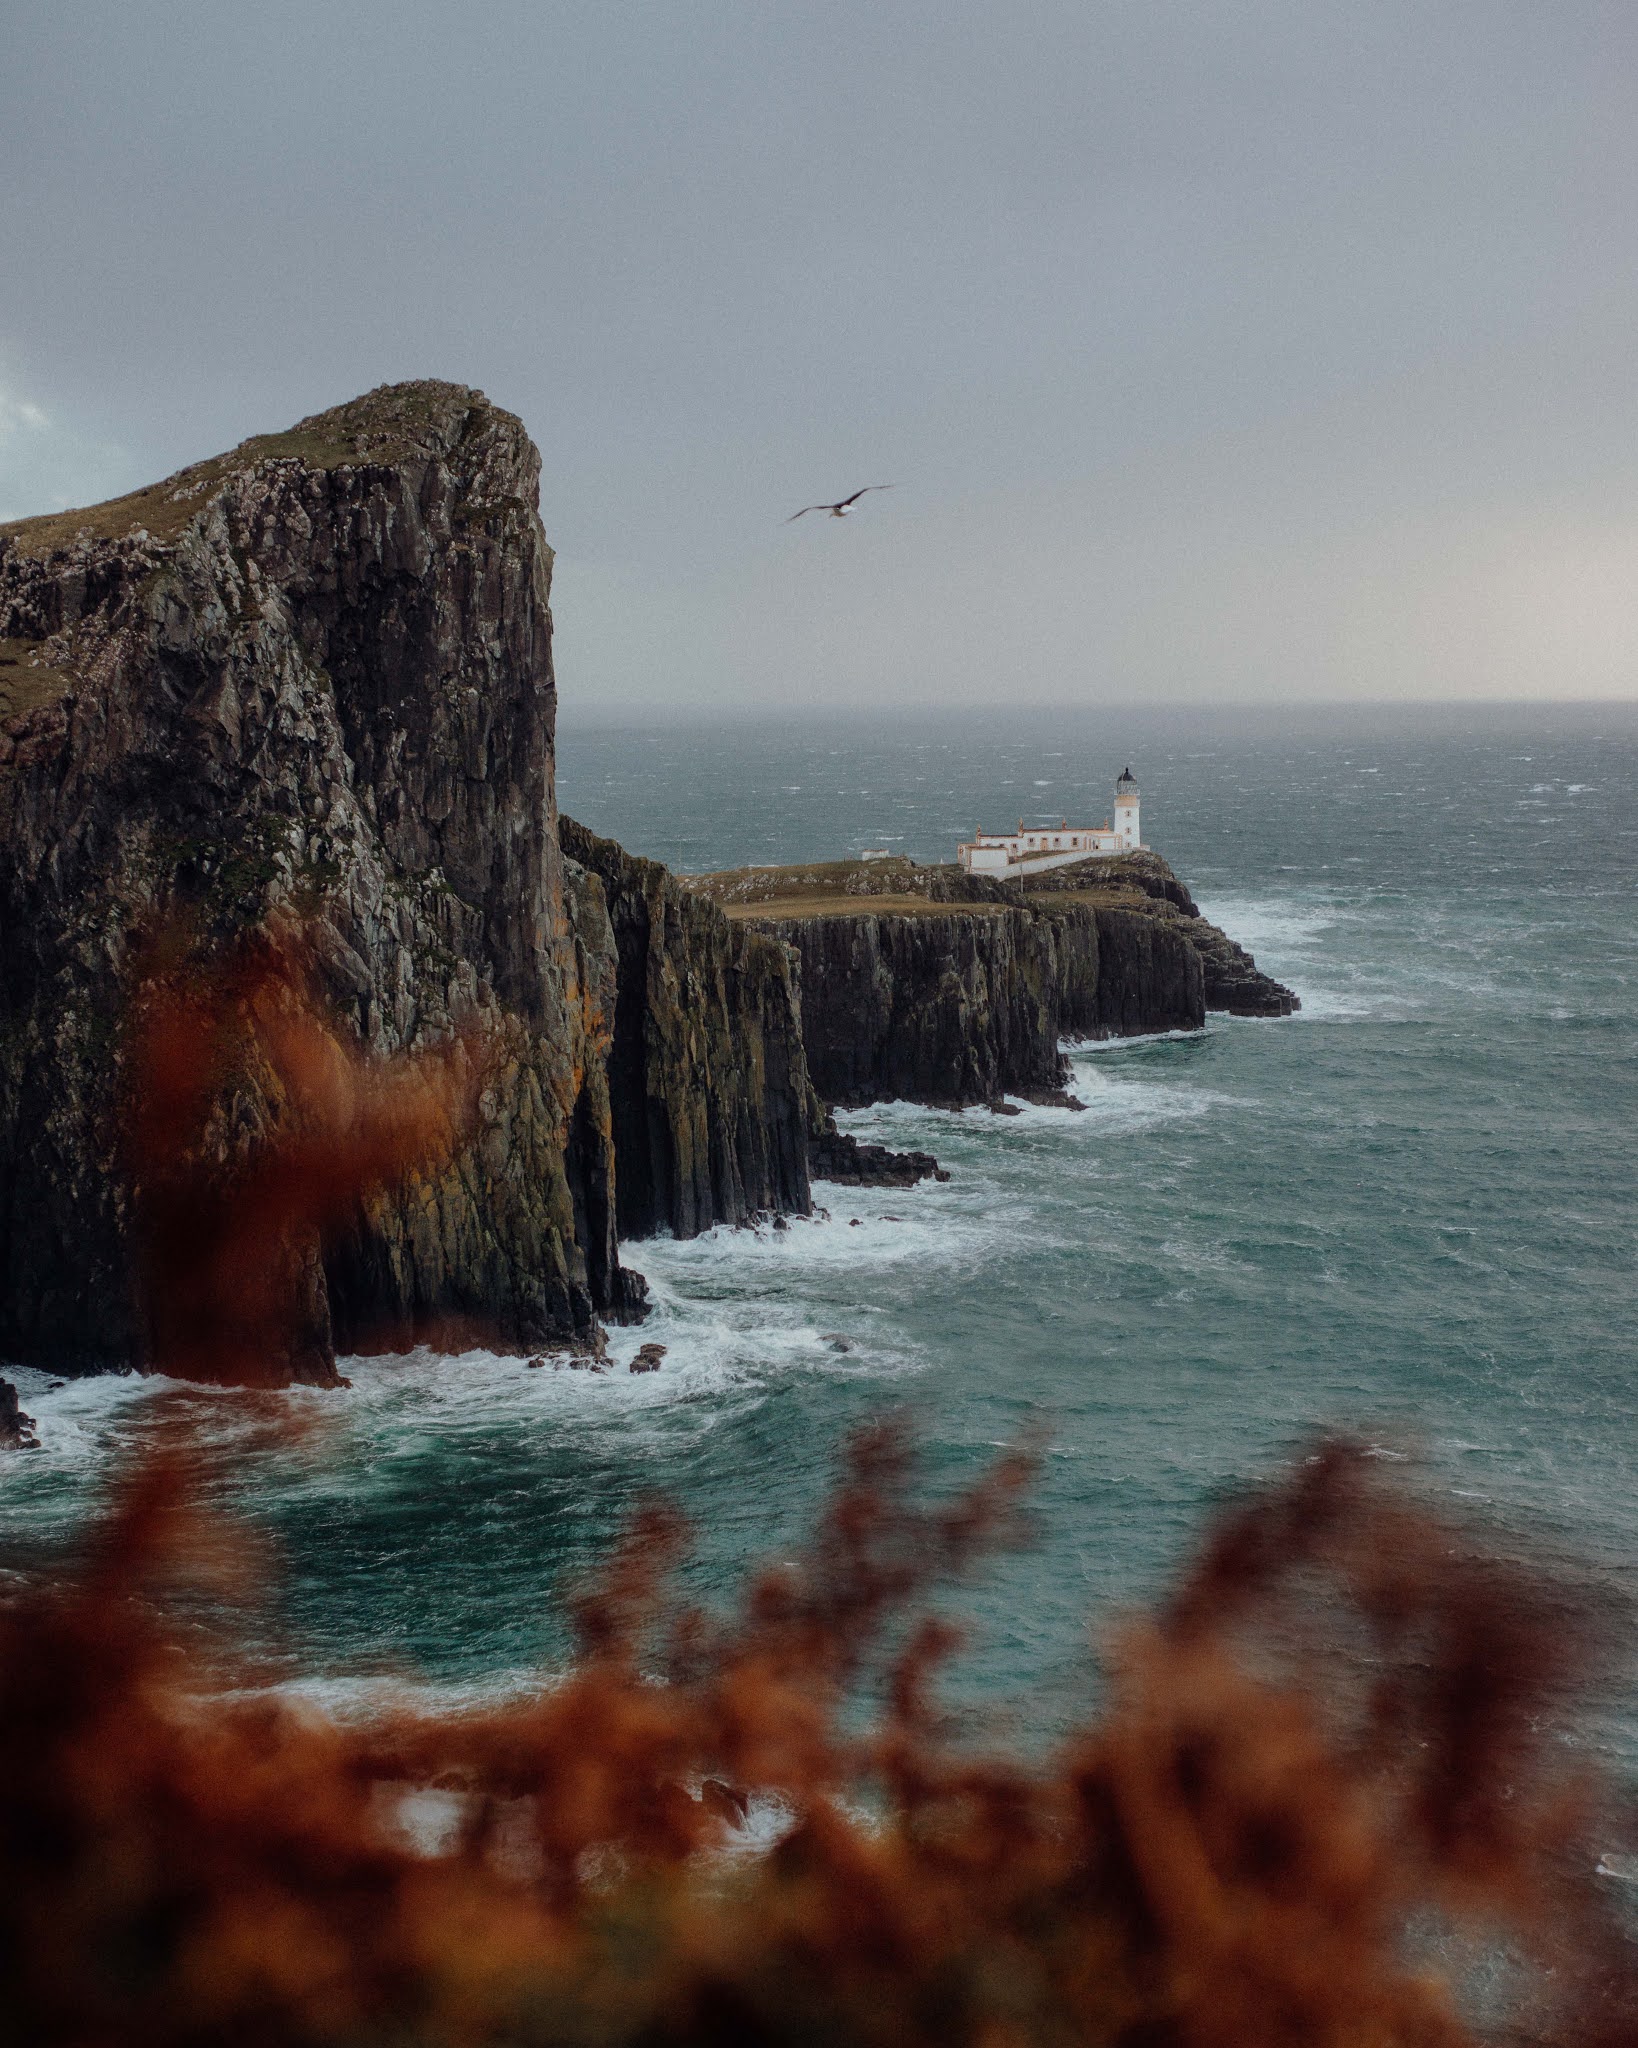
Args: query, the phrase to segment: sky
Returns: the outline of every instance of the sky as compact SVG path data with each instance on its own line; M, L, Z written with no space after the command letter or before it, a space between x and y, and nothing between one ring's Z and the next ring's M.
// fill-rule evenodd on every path
M1372 700L1638 697L1638 12L1629 1L1165 0L690 0L669 5L310 0L0 0L0 519L98 501L389 380L433 375L475 385L523 418L541 450L563 718L1110 703L1305 705ZM844 521L787 515L865 484L892 483Z

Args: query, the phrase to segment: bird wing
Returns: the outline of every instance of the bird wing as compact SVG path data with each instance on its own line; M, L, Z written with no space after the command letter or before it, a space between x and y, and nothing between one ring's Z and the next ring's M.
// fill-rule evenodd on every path
M851 505L860 497L870 491L883 490L896 487L894 484L863 487L838 503L842 506Z
M822 505L811 505L803 508L797 513L790 516L785 523L791 523L808 512L821 509L829 510L833 507Z

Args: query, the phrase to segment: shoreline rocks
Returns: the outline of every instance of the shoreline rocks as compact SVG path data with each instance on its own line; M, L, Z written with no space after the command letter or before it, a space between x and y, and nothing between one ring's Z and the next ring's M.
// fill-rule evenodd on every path
M39 1449L40 1444L35 1432L34 1418L21 1409L17 1388L8 1381L0 1378L0 1449Z

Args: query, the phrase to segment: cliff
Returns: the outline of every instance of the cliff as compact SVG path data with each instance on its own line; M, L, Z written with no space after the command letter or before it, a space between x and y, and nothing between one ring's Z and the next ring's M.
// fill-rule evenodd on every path
M117 1147L125 1051L120 1028L144 936L186 922L196 960L208 962L288 913L300 917L316 957L320 993L371 1051L434 1045L475 1024L495 1049L474 1138L447 1170L368 1203L310 1261L309 1344L269 1367L270 1378L331 1379L335 1351L482 1336L519 1346L592 1336L598 1316L636 1313L643 1290L617 1258L619 1219L687 1231L767 1205L805 1207L807 1084L787 955L666 887L659 871L583 845L584 863L564 862L555 827L549 550L538 519L538 456L518 421L464 387L425 383L383 389L109 505L0 528L0 1356L80 1368L144 1358L147 1338L128 1270L133 1197ZM283 1105L255 1076L239 1076L209 1139L227 1179L279 1123ZM632 1150L623 1182L615 1175L616 1128Z
M664 1227L688 1237L720 1221L740 1222L764 1210L809 1211L808 1142L814 1115L792 955L773 938L728 920L712 903L685 889L658 863L632 856L565 817L559 823L559 845L589 885L580 915L611 925L616 953L612 1040L608 1068L621 1237L641 1237Z
M1284 1017L1301 1009L1295 993L1258 969L1252 954L1203 917L1192 895L1160 855L1145 849L1112 859L1094 860L1031 877L1026 887L1027 899L1039 906L1073 902L1096 909L1106 929L1112 931L1118 915L1168 927L1183 938L1201 962L1205 1010L1249 1017ZM1134 1012L1141 1015L1149 999L1138 997Z
M1251 957L1201 917L1188 891L1159 857L1146 852L1049 872L1026 885L898 860L729 871L689 881L736 920L786 940L800 957L802 1021L812 1082L825 1101L846 1106L899 1097L951 1108L1012 1094L1050 1098L1067 1077L1060 1041L1200 1028L1209 1009L1282 1016L1296 1007L1296 997L1258 972Z
M481 1040L486 1049L475 1133L442 1169L420 1171L283 1251L299 1299L266 1381L333 1381L336 1352L477 1341L518 1346L597 1340L598 1318L640 1315L644 1288L619 1262L619 1239L809 1208L809 1174L903 1184L937 1167L838 1135L824 1105L906 1094L947 1105L1060 1087L1059 1038L1189 1027L1215 997L1253 1009L1273 987L1210 925L1163 864L1034 891L902 863L683 881L556 816L550 555L538 517L538 457L519 421L463 386L389 386L104 506L0 527L0 1356L76 1370L149 1359L158 1325L133 1296L131 1243L146 1194L119 1149L133 1071L123 1020L157 942L206 973L274 931L300 926L321 1002L356 1049L383 1056ZM302 1115L271 1064L248 1056L219 1077L190 1183L231 1196Z

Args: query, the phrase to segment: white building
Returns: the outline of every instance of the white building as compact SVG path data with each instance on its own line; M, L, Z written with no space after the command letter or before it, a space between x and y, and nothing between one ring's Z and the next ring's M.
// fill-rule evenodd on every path
M1095 828L1070 826L1064 820L1056 827L1026 828L1021 819L1016 834L994 834L977 831L971 841L958 846L958 860L966 872L1012 877L1066 865L1093 856L1122 854L1141 847L1138 787L1128 766L1115 784L1114 823Z

